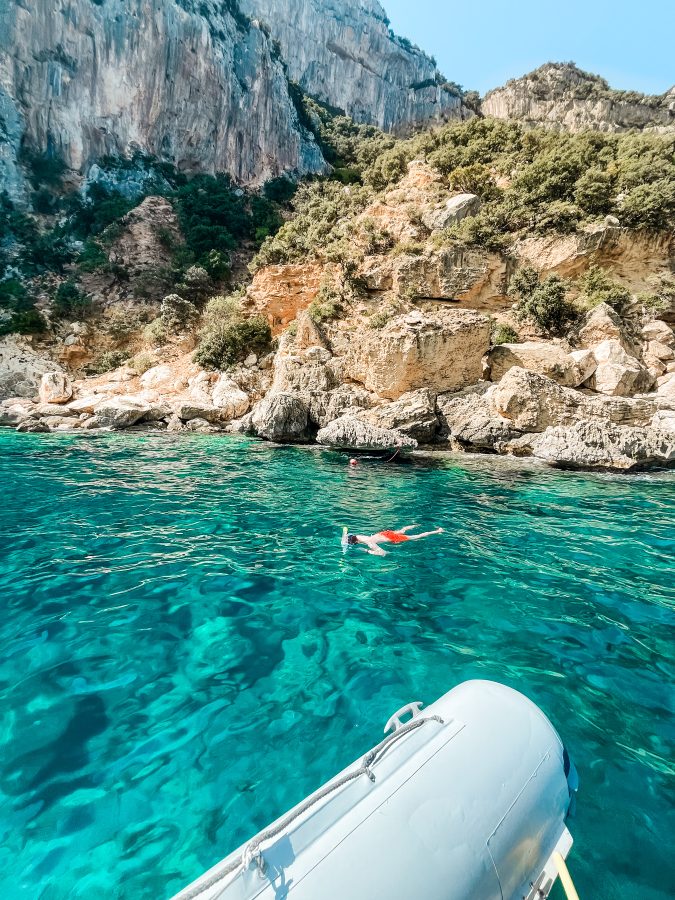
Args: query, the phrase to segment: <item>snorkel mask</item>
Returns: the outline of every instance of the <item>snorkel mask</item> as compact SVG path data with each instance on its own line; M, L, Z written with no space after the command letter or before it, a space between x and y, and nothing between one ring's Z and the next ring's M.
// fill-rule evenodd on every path
M341 543L342 545L343 553L346 553L350 546L357 544L357 538L355 534L350 534L348 528L345 526L343 526Z

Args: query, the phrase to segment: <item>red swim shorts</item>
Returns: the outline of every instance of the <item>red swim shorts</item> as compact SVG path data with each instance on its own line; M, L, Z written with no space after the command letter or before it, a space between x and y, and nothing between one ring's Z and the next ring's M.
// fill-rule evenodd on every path
M383 530L378 533L387 538L390 542L395 543L399 543L404 542L409 540L408 536L389 530Z

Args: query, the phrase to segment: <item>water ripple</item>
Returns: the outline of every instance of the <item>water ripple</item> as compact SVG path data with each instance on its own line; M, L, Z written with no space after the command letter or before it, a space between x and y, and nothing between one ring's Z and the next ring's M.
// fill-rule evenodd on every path
M0 884L12 898L166 897L369 747L392 710L418 696L429 701L467 677L497 678L530 694L556 722L579 766L583 784L575 830L574 867L581 893L602 900L619 897L664 900L675 894L675 871L666 847L675 830L672 755L675 713L673 634L675 595L672 572L675 478L670 474L581 476L505 460L449 457L410 464L365 462L353 472L340 454L217 437L18 435L2 432L0 445L4 506L0 529L0 590L5 601L0 666ZM399 548L383 559L339 551L340 526L377 530L414 521L446 527L444 536Z

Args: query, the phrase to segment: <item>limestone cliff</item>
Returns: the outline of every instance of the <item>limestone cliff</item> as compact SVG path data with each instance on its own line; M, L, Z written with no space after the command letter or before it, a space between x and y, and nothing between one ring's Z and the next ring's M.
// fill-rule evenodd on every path
M168 0L152 4L146 0L106 0L105 4L82 0L39 0L29 4L7 0L0 7L0 79L4 134L0 133L2 173L11 195L21 191L14 159L21 150L47 151L60 157L70 168L80 172L101 155L124 153L136 147L189 171L227 170L243 182L261 179L291 168L301 173L319 170L325 164L312 137L301 127L289 93L285 71L267 34L247 20L233 3Z
M387 131L399 132L423 123L465 119L472 115L457 90L444 82L431 58L389 29L385 11L377 0L346 2L342 0L240 0L242 9L253 18L262 20L279 43L290 76L309 94L344 111L357 121L375 124Z
M318 3L314 0L245 0L241 8L236 0L162 0L152 3L148 0L3 0L0 7L0 184L16 199L24 192L21 154L47 151L80 175L101 156L121 154L139 149L190 172L229 171L239 182L259 182L289 170L300 174L321 171L326 165L313 136L300 124L288 79L298 80L306 91L365 120L392 130L423 121L462 117L467 112L458 96L443 86L432 61L418 50L390 34L382 8L375 2Z
M491 91L484 97L481 107L483 115L576 132L588 129L610 132L623 132L631 129L664 133L675 132L675 86L664 95L651 97L634 92L612 90L604 79L581 70L572 63L547 63L535 71Z

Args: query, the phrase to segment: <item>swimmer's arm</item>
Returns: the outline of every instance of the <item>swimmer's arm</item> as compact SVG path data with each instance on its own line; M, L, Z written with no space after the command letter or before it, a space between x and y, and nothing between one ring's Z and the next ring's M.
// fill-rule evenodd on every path
M379 556L384 556L388 555L376 541L367 540L362 542L366 545L363 549L369 554Z

